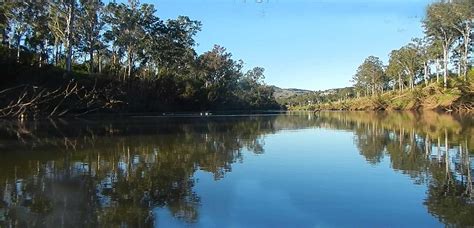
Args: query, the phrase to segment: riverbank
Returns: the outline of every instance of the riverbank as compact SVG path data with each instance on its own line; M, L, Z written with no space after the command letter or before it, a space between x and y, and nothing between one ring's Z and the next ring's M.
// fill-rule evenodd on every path
M137 113L158 113L234 111L277 110L281 108L274 98L272 88L259 81L252 81L242 72L236 72L236 77L226 81L224 85L210 85L205 79L197 78L192 75L183 75L172 73L162 72L155 77L131 77L124 80L118 75L106 72L93 74L79 70L68 73L61 68L49 64L41 66L24 63L16 63L10 59L0 60L0 118L48 117L79 116L94 114L119 114L123 115Z
M474 113L474 83L468 81L452 80L453 87L445 89L438 84L434 83L427 86L419 86L411 90L406 90L402 92L398 91L389 91L377 96L355 98L319 104L298 105L288 107L289 110L304 110L308 111L331 110L348 110L352 111L359 110L371 110L375 111L382 110L431 110L449 112L453 111L457 112Z

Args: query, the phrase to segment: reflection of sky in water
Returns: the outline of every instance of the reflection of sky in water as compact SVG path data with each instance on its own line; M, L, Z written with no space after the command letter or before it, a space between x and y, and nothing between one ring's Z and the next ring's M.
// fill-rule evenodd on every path
M414 185L410 178L391 169L389 158L385 158L377 165L368 164L353 144L353 134L349 132L320 129L305 129L307 130L283 131L273 135L267 135L265 141L265 155L260 156L247 152L243 155L245 162L233 164L232 172L226 173L224 178L215 181L212 174L202 171L196 172L194 177L197 181L194 189L201 198L198 222L191 226L206 227L253 227L257 226L274 227L303 227L351 226L355 224L364 224L374 227L382 227L391 225L416 227L420 226L431 227L440 226L437 220L426 212L423 202L427 188L422 185ZM156 217L156 226L163 227L186 226L185 222L173 217L166 209L158 208L154 210Z
M258 119L240 117L219 122L215 118L203 119L160 119L154 127L149 120L127 126L136 129L123 136L99 137L92 148L85 142L82 149L64 152L52 138L43 146L26 153L20 147L4 154L5 158L0 168L3 184L0 205L0 226L21 220L34 219L41 210L42 221L51 226L61 224L65 212L72 225L85 224L84 217L78 217L76 213L91 213L85 217L102 220L98 222L104 226L144 224L153 212L155 225L167 227L184 226L211 227L247 227L251 226L280 227L331 227L363 226L378 227L394 226L401 227L435 227L443 224L474 224L469 216L474 210L468 198L468 189L464 188L468 176L467 165L474 172L473 153L467 160L465 147L472 147L472 125L462 126L447 115L428 115L420 120L410 114L381 116L357 112L350 115L335 112L312 115L267 117ZM188 122L168 124L171 120ZM447 158L445 142L449 142ZM52 150L48 155L43 149ZM121 130L124 126L115 126Z

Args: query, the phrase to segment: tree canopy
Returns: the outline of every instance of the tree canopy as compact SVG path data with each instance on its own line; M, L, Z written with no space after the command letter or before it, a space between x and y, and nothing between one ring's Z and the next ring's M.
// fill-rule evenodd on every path
M195 37L202 27L202 23L185 16L164 20L159 17L153 4L141 3L137 0L131 0L126 3L112 2L105 4L100 0L41 1L16 1L0 3L0 28L2 32L2 41L3 63L7 66L12 63L30 67L42 68L55 66L64 70L67 78L80 74L85 75L82 79L92 76L94 80L104 81L93 85L109 86L115 100L119 100L122 105L137 106L137 110L149 111L170 110L245 109L255 109L280 108L273 98L273 90L264 83L264 69L260 67L254 68L244 73L244 61L233 59L232 54L222 46L215 45L213 49L201 54L195 52ZM33 79L27 84L34 84ZM96 91L94 87L88 89Z

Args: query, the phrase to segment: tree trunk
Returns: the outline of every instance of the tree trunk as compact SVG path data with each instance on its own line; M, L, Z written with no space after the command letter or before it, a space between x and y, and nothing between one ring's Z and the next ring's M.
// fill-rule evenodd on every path
M464 80L467 80L467 75L469 64L469 59L468 57L470 49L471 41L471 37L470 39L471 33L472 28L471 30L472 23L466 23L466 28L464 35L464 44L463 63L463 74Z
M424 79L426 87L428 84L429 74L428 70L429 71L428 63L425 61L424 64Z
M436 60L436 82L439 83L439 79L440 73L439 75L440 61L438 57Z
M90 61L89 66L90 67L89 72L90 74L94 73L94 69L93 69L94 67L93 50L91 46L89 52L89 57Z
M461 74L462 70L461 70L463 63L462 64L463 60L461 59L458 64L458 70L457 68L458 73L457 71L458 77L461 77Z
M406 67L409 77L409 86L412 91L413 89L413 80L414 76L413 76L414 74L407 68Z
M17 42L17 53L16 58L18 64L20 61L21 43L20 45L21 39L21 35L18 35Z
M444 45L443 43L443 65L444 69L443 76L444 88L447 88L447 84L448 70L448 66L449 50L447 42L446 41Z
M59 46L57 38L55 38L54 47L54 62L55 66L58 66L58 58Z
M68 73L71 72L72 68L72 49L73 29L74 12L75 8L75 0L72 0L69 6L68 12L68 16L66 21L67 23L67 33L66 46L67 50L66 63L66 70Z
M375 79L373 74L372 76L372 96L376 95L375 94Z
M132 58L133 58L132 49L130 46L128 49L128 68L127 75L129 79L131 77L132 67L132 61L133 63Z
M400 92L402 92L403 91L401 74L399 73L398 73L399 87Z
M48 55L47 51L44 50L49 46L48 38L47 40L46 38L45 43L45 44L40 46L41 48L40 55L41 53L40 57L41 61L40 59L40 67L42 67L42 66L43 60L45 63L47 64L49 59L49 55ZM42 54L46 54L45 55L44 61L43 59L42 56Z
M102 72L102 63L100 51L99 50L97 54L98 64L98 71L100 75Z

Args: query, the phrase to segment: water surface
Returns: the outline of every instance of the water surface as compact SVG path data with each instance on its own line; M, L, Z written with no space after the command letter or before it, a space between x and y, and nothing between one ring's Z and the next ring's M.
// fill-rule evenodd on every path
M473 161L474 155L473 126L471 117L431 113L324 112L320 113L289 113L281 114L193 117L135 117L83 120L0 121L0 226L76 227L89 226L155 226L162 227L185 226L208 227L328 227L354 226L361 227L438 227L447 225L474 226Z

